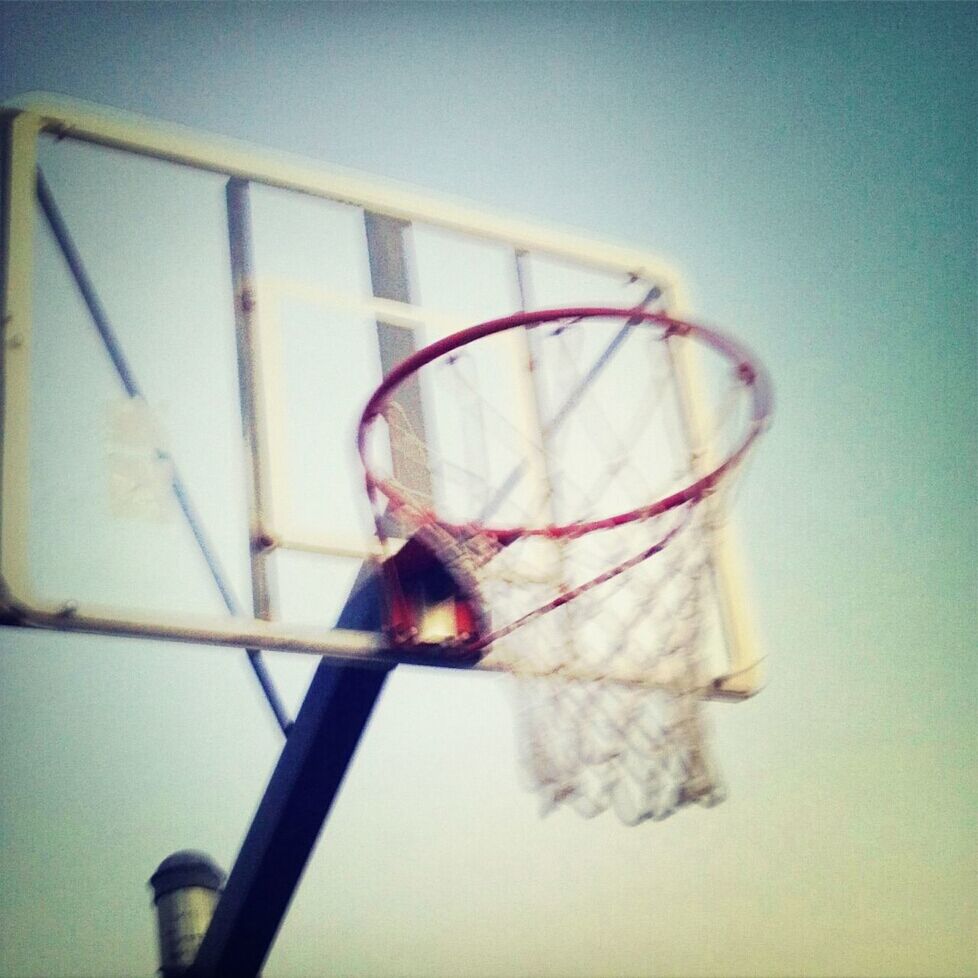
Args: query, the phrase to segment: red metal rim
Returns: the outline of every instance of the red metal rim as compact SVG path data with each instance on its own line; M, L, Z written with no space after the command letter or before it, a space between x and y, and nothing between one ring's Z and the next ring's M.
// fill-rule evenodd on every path
M480 339L515 328L536 326L562 320L610 319L632 320L661 327L665 336L679 335L699 341L728 360L752 396L750 420L739 444L710 471L683 488L645 506L590 522L536 527L497 527L480 524L457 524L443 521L434 510L423 513L425 518L456 534L477 533L494 538L504 545L522 537L539 536L554 539L574 537L657 516L673 508L701 498L708 494L742 458L769 422L772 404L772 388L766 371L743 345L707 327L640 308L601 307L573 307L523 312L478 324L442 338L414 353L395 367L378 387L365 406L358 428L358 449L364 467L368 494L372 501L379 489L395 508L413 505L390 481L372 472L367 459L367 435L390 402L392 395L404 381L425 366L442 356Z

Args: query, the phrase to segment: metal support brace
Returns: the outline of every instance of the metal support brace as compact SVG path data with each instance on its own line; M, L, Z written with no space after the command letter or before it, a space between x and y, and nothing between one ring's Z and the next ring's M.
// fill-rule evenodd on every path
M373 293L375 297L410 304L410 281L403 236L410 226L408 222L365 211L364 220ZM392 436L391 452L394 476L415 494L430 497L433 492L426 458L419 459L417 444L405 445ZM376 325L382 370L385 377L398 363L417 350L413 332L378 318ZM396 401L421 445L427 445L422 407L420 384L417 378L410 378L398 388Z

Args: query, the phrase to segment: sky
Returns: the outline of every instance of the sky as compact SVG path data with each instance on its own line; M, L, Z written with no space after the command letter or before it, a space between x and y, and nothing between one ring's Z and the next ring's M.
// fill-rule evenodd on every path
M691 313L736 335L756 351L774 378L777 414L740 487L734 517L770 679L750 702L708 708L727 801L629 830L609 814L587 821L564 809L544 817L520 767L512 687L501 678L398 667L389 681L263 972L266 976L969 975L976 971L976 588L978 430L975 8L974 4L348 4L2 4L0 8L0 100L42 89L400 182L661 255L683 275ZM229 869L282 744L241 652L1 629L0 646L0 977L153 974L158 963L147 878L170 851L196 847ZM238 589L245 590L239 481L233 365L226 299L226 249L215 179L131 169L117 158L51 144L41 159L108 309L192 484ZM213 609L213 592L167 514L104 525L87 517L87 490L104 478L106 413L114 382L81 307L64 281L38 295L35 384L32 552L45 590L83 597L108 595L177 611ZM342 369L303 331L285 351L294 411L319 412L322 426L289 442L289 472L298 518L352 525L348 430L375 366L352 317L338 325ZM266 267L332 288L364 274L362 256L319 254L324 243L272 193L256 201ZM315 570L298 558L280 568L284 603L319 622L336 614L350 564ZM278 653L268 662L294 713L314 661ZM343 216L324 210L331 249L347 239ZM42 237L37 264L57 281L57 254ZM438 240L427 242L431 269L439 263Z

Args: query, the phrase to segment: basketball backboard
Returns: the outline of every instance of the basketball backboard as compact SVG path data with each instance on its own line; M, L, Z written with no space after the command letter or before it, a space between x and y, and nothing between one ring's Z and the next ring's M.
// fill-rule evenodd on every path
M678 274L652 255L498 216L409 189L83 103L38 94L4 106L4 223L3 449L0 482L0 614L6 624L318 654L342 662L391 661L381 635L329 627L362 561L378 554L355 445L356 418L384 373L414 349L466 326L526 308L595 304L631 307L644 302L677 316L687 312ZM711 602L702 626L714 697L743 698L759 686L759 660L728 524L719 519L710 541ZM694 349L680 341L677 361L686 422L704 410ZM426 424L450 428L452 410L407 389L404 404L423 440ZM430 480L423 458L410 474L391 449L407 480ZM520 670L490 656L472 668Z

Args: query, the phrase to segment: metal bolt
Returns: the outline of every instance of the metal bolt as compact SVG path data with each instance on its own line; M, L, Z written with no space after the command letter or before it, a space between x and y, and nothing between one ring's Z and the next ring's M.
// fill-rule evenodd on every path
M278 546L277 540L269 533L265 531L261 531L254 536L253 547L258 552L267 552L274 549Z

